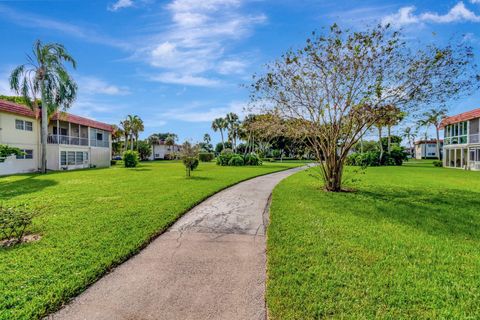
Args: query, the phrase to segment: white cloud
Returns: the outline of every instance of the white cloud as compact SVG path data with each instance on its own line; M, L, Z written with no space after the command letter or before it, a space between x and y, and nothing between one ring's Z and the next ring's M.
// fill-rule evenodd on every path
M401 26L422 23L426 22L439 23L466 22L480 22L480 16L477 15L472 11L467 8L463 2L459 2L447 13L443 15L433 12L428 12L417 15L415 15L415 7L411 6L400 8L397 13L389 15L383 18L382 23L386 24L388 23L394 26L400 27ZM480 0L473 0L476 1L480 1Z
M174 0L165 6L171 20L167 26L162 26L162 31L150 38L149 45L138 50L135 56L147 61L151 66L162 69L161 75L152 78L153 80L178 84L199 86L198 85L208 86L217 85L218 79L205 81L212 73L229 74L237 74L245 69L248 63L239 59L230 62L227 53L231 44L250 35L254 26L266 22L266 17L262 14L248 14L241 12L245 0Z
M220 81L215 79L205 78L207 77L198 76L187 74L180 74L172 72L165 72L167 73L162 73L158 75L150 77L151 80L163 83L167 83L173 84L194 86L207 87L215 87L220 85Z
M245 114L245 107L248 105L244 102L240 101L233 101L226 106L220 107L206 108L204 104L194 103L190 106L182 108L178 108L159 115L159 118L164 119L176 120L180 121L189 122L210 122L214 119L220 117L224 117L227 113L232 112L236 113L242 118Z
M108 10L112 11L116 11L123 8L126 8L134 6L134 2L131 0L118 0L118 1L114 3L108 7Z
M95 77L87 76L81 76L76 79L79 87L79 91L85 94L92 95L98 94L115 96L122 95L126 95L130 94L128 87L121 87L111 84L110 84L103 80L99 79Z
M126 42L119 40L100 34L89 28L85 28L72 24L52 19L22 11L20 12L3 5L0 5L0 15L5 18L20 26L29 28L38 29L36 28L50 30L75 37L91 43L97 43L106 45L125 49L131 46Z

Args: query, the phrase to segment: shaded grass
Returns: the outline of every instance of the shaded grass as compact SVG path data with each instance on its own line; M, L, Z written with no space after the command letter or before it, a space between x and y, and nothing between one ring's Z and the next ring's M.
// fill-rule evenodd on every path
M42 239L35 243L24 244L8 249L0 248L0 319L32 319L39 318L55 310L70 298L76 295L110 269L135 253L174 222L183 213L208 196L234 183L256 176L297 166L297 163L268 163L259 167L220 167L212 163L201 163L191 179L186 179L183 164L176 162L151 162L134 169L126 169L118 166L108 169L85 170L73 172L56 172L43 175L20 175L0 178L0 199L12 203L27 203L31 206L41 208L41 215L35 218L31 232L42 234Z
M268 270L267 299L271 319L322 319L326 318L357 319L478 319L480 315L480 210L480 173L438 168L427 162L412 162L402 167L370 168L353 187L358 191L351 193L327 193L322 191L320 182L307 172L298 173L282 182L274 191L271 212L271 224L268 230Z

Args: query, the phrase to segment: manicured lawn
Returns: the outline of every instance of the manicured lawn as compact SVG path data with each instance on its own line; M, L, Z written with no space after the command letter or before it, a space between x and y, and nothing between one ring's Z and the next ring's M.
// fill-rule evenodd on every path
M399 167L369 168L359 181L350 185L358 190L353 193L326 193L321 190L319 181L312 175L318 168L299 173L283 181L274 191L268 235L268 273L267 298L270 319L321 319L325 318L352 319L480 319L480 173L434 167L429 163L416 162Z
M0 319L32 319L39 318L56 309L64 302L77 294L111 268L135 253L153 237L167 228L183 213L206 197L236 182L259 175L301 165L301 163L267 163L260 167L220 167L212 163L201 163L191 179L186 179L183 165L177 162L144 163L137 169L127 169L120 167L105 169L53 173L45 175L23 175L0 178L0 199L12 203L24 202L43 209L41 215L35 218L32 231L43 235L40 241L7 249L0 249Z

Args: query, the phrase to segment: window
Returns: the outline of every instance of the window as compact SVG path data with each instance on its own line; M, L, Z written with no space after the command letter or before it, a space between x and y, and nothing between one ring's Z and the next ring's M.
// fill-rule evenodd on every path
M24 121L22 120L15 120L15 125L16 129L20 130L24 130Z
M60 163L62 166L66 166L67 164L67 152L65 151L61 151L60 158Z
M25 121L25 130L28 131L33 131L33 123L29 121Z
M97 135L97 141L103 141L103 133L100 133L98 131L96 137Z
M468 122L462 122L450 125L445 128L445 144L463 144L467 143L468 139Z
M17 154L16 159L33 159L33 150L29 149L22 149L24 150L20 150L24 153L22 155L18 155Z
M75 165L75 152L71 151L69 151L67 155L68 165Z
M83 157L84 153L82 152L76 152L76 164L78 165L83 164Z
M19 130L32 131L33 131L33 122L29 121L27 121L16 119L15 122L15 128Z

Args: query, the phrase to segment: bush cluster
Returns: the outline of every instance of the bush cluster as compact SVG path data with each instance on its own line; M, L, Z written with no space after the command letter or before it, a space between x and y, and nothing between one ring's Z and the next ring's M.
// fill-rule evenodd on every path
M203 162L208 162L212 161L215 157L214 153L205 152L201 152L200 154L199 152L199 160Z
M262 164L261 160L256 154L252 153L242 156L243 155L233 153L230 149L224 149L221 153L217 158L217 164L223 166L242 166L246 165L253 166L258 166Z
M9 240L14 240L14 243L17 243L21 241L25 233L27 228L31 225L34 212L25 205L9 206L0 203L0 230L1 238Z
M140 160L139 161L139 156L138 152L129 150L123 154L123 158L125 167L130 168L136 167L138 164Z
M117 164L117 160L112 159L111 162L111 164L112 166Z
M380 151L372 151L361 153L353 153L349 155L347 159L346 164L352 166L359 166L363 167L374 166L398 166L402 165L405 160L407 160L407 156L401 147L393 147L391 152L385 152L380 160Z
M443 162L439 160L435 160L434 162L433 160L433 165L436 167L443 167Z

